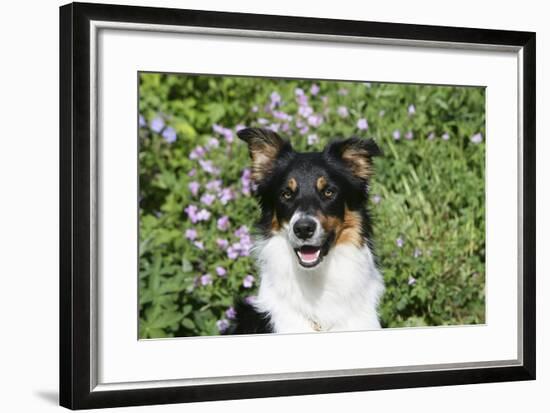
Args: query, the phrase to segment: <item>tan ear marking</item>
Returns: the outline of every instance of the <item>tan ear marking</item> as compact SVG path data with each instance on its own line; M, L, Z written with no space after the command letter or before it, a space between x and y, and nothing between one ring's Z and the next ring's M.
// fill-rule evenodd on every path
M363 179L367 179L372 176L373 172L371 165L367 157L368 153L363 149L351 147L346 147L342 154L342 158L349 166L354 174L355 175Z
M268 129L254 128L246 128L237 133L239 137L248 144L249 152L251 160L251 175L253 180L258 183L268 175L272 170L281 150L286 146L290 147L289 143L285 141L278 135L274 132Z

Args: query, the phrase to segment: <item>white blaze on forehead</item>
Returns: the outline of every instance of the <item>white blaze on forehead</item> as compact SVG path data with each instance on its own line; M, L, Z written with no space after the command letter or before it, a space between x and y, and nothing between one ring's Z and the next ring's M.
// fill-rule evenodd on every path
M292 229L295 223L301 218L305 216L306 216L304 212L298 210L294 212L290 220L289 226L291 230Z

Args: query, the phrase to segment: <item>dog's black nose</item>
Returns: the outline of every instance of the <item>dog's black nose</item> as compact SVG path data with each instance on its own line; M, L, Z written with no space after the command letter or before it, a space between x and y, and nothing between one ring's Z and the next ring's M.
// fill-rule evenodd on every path
M294 223L293 230L297 237L303 240L309 239L314 233L316 229L316 223L313 219L309 218L300 218Z

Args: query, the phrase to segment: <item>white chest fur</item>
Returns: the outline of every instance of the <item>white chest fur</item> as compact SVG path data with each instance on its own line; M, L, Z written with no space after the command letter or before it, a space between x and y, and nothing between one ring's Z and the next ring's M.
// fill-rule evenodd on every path
M278 333L290 333L320 331L351 331L375 329L380 328L377 311L378 303L384 289L383 280L375 265L371 251L367 246L360 249L351 245L335 245L318 267L312 270L303 268L298 264L294 252L283 235L276 235L269 239L258 242L255 249L261 276L261 281L258 299L255 305L258 310L269 313L274 331Z

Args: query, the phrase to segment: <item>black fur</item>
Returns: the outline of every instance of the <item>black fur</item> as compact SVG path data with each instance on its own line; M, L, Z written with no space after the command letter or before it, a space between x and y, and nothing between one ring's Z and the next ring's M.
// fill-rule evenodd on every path
M252 305L240 299L239 298L236 302L234 307L236 311L236 319L225 333L230 335L249 334L259 334L272 333L273 331L270 324L269 314L257 312Z

